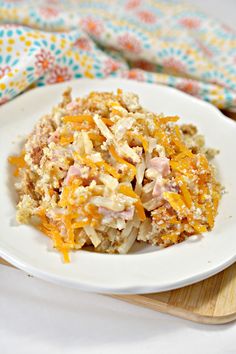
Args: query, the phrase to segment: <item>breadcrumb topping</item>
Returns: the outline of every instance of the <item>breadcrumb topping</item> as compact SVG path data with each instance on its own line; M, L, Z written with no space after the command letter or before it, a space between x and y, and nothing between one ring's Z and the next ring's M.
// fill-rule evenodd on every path
M16 186L19 196L19 202L17 206L17 220L21 223L29 223L36 218L38 222L33 225L52 239L55 248L63 253L65 261L69 262L69 251L78 250L90 244L99 252L117 253L127 253L136 240L166 247L181 242L190 236L208 231L213 228L220 197L220 184L216 181L214 169L208 160L216 154L216 150L206 148L203 136L199 135L194 125L177 125L178 116L163 116L148 111L141 106L137 95L119 89L116 94L111 92L92 92L86 97L72 100L70 88L64 92L62 102L53 109L51 113L41 118L32 133L28 138L20 155L9 157L9 162L15 166Z

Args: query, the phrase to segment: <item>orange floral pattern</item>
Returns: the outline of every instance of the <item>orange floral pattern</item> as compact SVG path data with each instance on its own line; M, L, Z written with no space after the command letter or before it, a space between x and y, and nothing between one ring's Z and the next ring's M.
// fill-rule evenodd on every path
M230 27L211 18L196 8L180 0L124 0L120 1L94 0L87 1L63 0L39 0L41 2L24 0L0 0L1 15L0 34L0 103L3 104L28 88L61 82L72 79L87 78L121 77L171 86L212 103L221 108L236 108L236 34Z

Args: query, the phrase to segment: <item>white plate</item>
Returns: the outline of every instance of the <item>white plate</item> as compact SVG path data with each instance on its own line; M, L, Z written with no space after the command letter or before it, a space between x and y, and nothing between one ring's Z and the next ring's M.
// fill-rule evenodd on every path
M210 105L171 88L132 81L114 79L104 80L92 80L82 79L76 81L35 89L24 94L0 108L0 149L1 153L0 166L0 186L1 190L0 209L0 256L25 271L40 278L85 290L108 293L139 293L163 291L181 287L208 277L227 267L236 260L236 174L235 163L236 141L236 124L221 114L217 109ZM58 102L64 89L69 86L73 87L73 95L83 95L92 90L108 91L120 88L137 93L140 97L143 105L153 111L173 115L180 115L182 122L191 122L197 125L201 133L205 135L208 146L219 148L221 152L215 161L219 172L219 177L227 192L222 198L214 230L200 238L195 236L180 244L161 250L155 247L150 247L139 249L128 255L111 255L82 251L71 253L71 264L64 264L59 253L53 250L49 240L33 228L25 225L17 226L15 221L15 204L16 198L12 180L6 158L11 154L17 153L23 137L29 133L40 116L50 111L51 107Z

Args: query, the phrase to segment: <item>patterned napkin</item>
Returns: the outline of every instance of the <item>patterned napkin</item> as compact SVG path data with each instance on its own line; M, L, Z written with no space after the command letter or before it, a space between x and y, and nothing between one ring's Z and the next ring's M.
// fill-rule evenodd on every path
M115 1L103 0L4 0L0 2L0 104L4 103L28 88L84 77L91 78L101 78L109 76L120 77L169 85L212 103L219 107L232 109L236 107L236 33L228 27L209 17L191 5L178 0L119 0Z

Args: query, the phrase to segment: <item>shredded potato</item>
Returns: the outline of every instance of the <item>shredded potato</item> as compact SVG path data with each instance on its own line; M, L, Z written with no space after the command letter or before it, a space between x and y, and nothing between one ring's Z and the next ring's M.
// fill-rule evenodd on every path
M69 89L64 93L62 102L49 114L41 119L33 132L28 138L20 155L9 157L9 163L16 168L13 172L17 179L16 186L19 196L19 202L17 208L17 221L28 224L33 218L38 217L38 223L34 224L42 232L52 239L54 247L63 254L65 262L69 262L69 252L89 245L99 252L118 253L127 253L136 240L162 246L169 246L182 241L192 235L208 231L213 228L221 193L220 184L216 181L214 171L206 156L209 150L205 149L201 136L197 135L197 129L191 125L177 126L179 117L159 115L148 111L141 107L137 96L119 89L117 93L93 92L86 97L73 101Z

